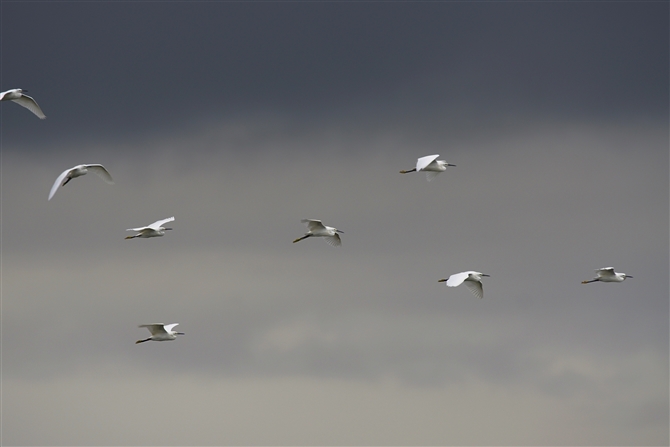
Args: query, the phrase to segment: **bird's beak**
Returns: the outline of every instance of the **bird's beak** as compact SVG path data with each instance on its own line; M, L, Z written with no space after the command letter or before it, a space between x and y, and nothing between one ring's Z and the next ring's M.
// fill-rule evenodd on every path
M632 276L628 275L626 275L626 278L634 278Z
M455 164L451 164L447 163L447 166L451 166L456 167L456 165Z
M487 274L482 274L481 276L489 277L491 276Z
M172 228L164 228L164 230L172 230Z
M186 334L182 332L178 332L175 334L180 335L184 335Z
M337 233L339 233L343 234L344 232L340 230L336 230Z
M446 279L442 279L438 280L438 282L445 282L448 280Z

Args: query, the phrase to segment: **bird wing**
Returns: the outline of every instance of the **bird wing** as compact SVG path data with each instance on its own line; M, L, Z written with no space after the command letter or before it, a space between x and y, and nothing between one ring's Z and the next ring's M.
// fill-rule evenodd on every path
M468 281L464 281L465 286L476 296L479 298L483 298L483 288L481 282L474 280L466 280Z
M150 229L150 227L138 227L140 228L136 228L126 229L126 231L132 231L141 232L145 230Z
M12 101L28 109L29 110L41 119L45 119L46 117L37 103L33 98L27 95L23 94L20 98L14 99Z
M167 333L165 329L166 326L162 324L142 324L144 325L139 325L140 328L144 327L148 328L148 329L152 335L168 334Z
M613 267L607 267L605 268L597 269L596 272L599 277L612 277L616 276Z
M469 273L470 272L463 272L455 274L454 274L449 277L446 283L448 287L454 287L458 286L464 282L467 277L468 279Z
M174 216L169 218L163 219L155 222L151 224L147 227L145 228L150 228L156 230L158 230L165 223L174 221L175 220Z
M301 222L307 224L309 231L314 232L322 231L326 230L326 228L322 223L320 220L308 219L302 219Z
M439 157L439 154L434 154L436 155L431 155L419 158L417 161L416 170L419 171L424 169L435 160Z
M57 178L53 185L49 194L48 200L52 200L51 199L57 190L62 184L65 178L68 174L74 168L70 168L62 172Z
M4 99L4 96L13 91L14 90L10 90L2 92L0 94L0 101Z
M341 246L341 240L339 234L336 233L336 234L332 236L328 236L324 237L324 239L329 245L334 246Z
M102 165L98 164L87 164L89 165L85 165L88 170L92 170L93 171L97 174L105 181L109 184L113 184L114 183L112 178L108 171Z
M430 182L434 180L440 173L441 172L431 171L425 171L426 178L428 182Z
M172 329L173 328L179 324L180 323L173 323L175 324L170 324L164 325L164 327L165 331L169 333Z

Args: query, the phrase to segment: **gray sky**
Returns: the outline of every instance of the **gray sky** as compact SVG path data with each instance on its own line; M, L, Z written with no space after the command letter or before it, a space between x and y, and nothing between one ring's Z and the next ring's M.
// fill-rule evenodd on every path
M49 117L43 122L16 104L2 102L2 445L668 445L669 439L668 4L663 2L408 3L192 2L2 3L2 89L26 88ZM47 202L48 191L60 171L80 163L103 163L116 181L110 186L93 174L73 180ZM306 231L301 218L317 218L344 231L339 249L316 240L290 243ZM421 156L435 153L456 166L429 184L422 174L399 175ZM437 280L467 269L485 272L483 300L462 288L449 289ZM162 238L124 241L125 229L175 215L174 230ZM149 334L137 324L179 322L186 335L171 343L133 344ZM607 265L634 277L620 284L579 284Z

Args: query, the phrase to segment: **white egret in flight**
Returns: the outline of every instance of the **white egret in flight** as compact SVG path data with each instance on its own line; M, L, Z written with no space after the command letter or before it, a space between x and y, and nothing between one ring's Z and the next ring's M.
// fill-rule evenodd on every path
M426 174L426 180L431 181L440 173L446 171L447 166L456 166L456 165L447 163L443 160L437 160L439 154L420 157L417 161L416 167L410 170L401 170L400 173L404 174L406 173L424 171Z
M37 103L33 98L27 95L23 94L23 92L28 90L16 89L13 89L0 93L0 101L10 100L28 109L38 117L41 119L45 119L46 117Z
M59 175L52 187L49 194L48 200L50 200L56 192L58 188L67 184L71 179L85 175L90 171L94 172L100 176L103 180L109 184L113 184L114 183L111 176L104 166L100 164L82 164L66 170Z
M633 277L624 273L619 273L615 272L613 267L607 267L595 270L597 276L590 280L582 281L582 284L585 284L598 281L603 282L623 282L627 278L631 278Z
M171 329L178 325L178 323L173 324L149 324L139 325L140 328L145 327L150 331L151 335L149 338L141 340L136 341L136 345L137 344L149 341L171 341L175 339L177 335L186 335L183 333L174 331Z
M135 231L139 233L132 236L125 237L125 239L139 238L162 237L165 233L166 230L172 230L172 228L166 228L162 226L166 223L174 221L175 220L174 216L169 218L163 219L155 222L145 227L133 228L125 230L128 231Z
M483 298L483 289L481 281L483 276L489 277L489 275L474 271L466 271L452 275L448 278L439 280L438 282L446 282L446 285L450 287L456 287L463 283L477 298Z
M300 241L309 237L323 237L328 244L332 246L341 246L341 240L338 233L344 233L334 227L324 226L320 220L308 219L302 219L301 222L307 224L308 229L309 231L303 236L294 240L293 243Z

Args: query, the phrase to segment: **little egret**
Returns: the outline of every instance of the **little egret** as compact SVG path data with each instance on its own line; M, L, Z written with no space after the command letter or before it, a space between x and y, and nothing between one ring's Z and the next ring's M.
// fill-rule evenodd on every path
M446 282L446 285L450 287L456 287L463 283L477 298L483 298L483 289L481 281L483 276L489 277L489 275L474 271L467 271L452 275L448 278L439 280L438 282Z
M16 89L13 89L0 93L0 101L10 100L28 109L38 117L41 119L45 119L46 117L37 103L33 98L27 95L23 94L23 92L28 90Z
M145 227L133 228L125 230L128 231L135 231L139 233L132 236L125 237L125 239L139 238L162 237L165 233L166 230L172 230L172 228L166 228L161 225L165 224L165 223L174 221L176 219L174 217L170 217L162 220L157 221Z
M114 183L111 176L104 166L97 164L82 164L66 170L60 174L54 183L49 194L48 200L50 200L58 189L58 188L67 184L71 179L85 175L90 171L92 171L99 175L103 180L109 184L113 184Z
M585 284L598 281L603 282L623 282L627 278L631 278L633 277L624 273L619 273L615 272L613 267L607 267L595 270L597 276L590 280L582 281L582 284Z
M401 170L400 173L404 174L406 173L424 171L426 174L427 181L431 181L440 173L446 171L447 166L456 166L456 165L448 163L442 160L437 160L440 154L436 154L419 158L417 161L416 167L410 170Z
M309 231L303 236L294 240L293 243L300 241L309 237L323 237L328 244L332 246L341 246L341 241L338 233L344 233L334 227L324 226L320 220L308 219L302 219L301 222L307 224L308 229Z
M145 327L150 331L151 335L149 338L141 340L136 341L136 345L137 344L149 341L171 341L175 339L177 335L186 335L183 333L174 331L171 329L178 325L178 323L173 324L149 324L139 325L140 328Z

